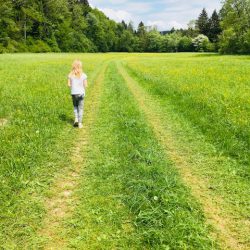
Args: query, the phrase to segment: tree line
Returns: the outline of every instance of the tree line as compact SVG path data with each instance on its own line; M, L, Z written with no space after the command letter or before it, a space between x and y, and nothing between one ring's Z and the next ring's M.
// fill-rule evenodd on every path
M222 53L250 53L250 0L225 0L219 13L215 10L209 18L206 9L203 9L197 20L190 21L187 29L182 29L163 32L158 32L156 28L152 27L146 27L142 21L135 29L132 22L127 24L123 21L118 23L110 19L97 9L90 6L88 0L0 0L0 53L15 52L125 52L181 52L204 51L218 51Z

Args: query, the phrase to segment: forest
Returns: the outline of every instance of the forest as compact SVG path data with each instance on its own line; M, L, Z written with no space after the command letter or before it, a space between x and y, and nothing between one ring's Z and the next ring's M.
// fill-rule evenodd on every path
M41 53L44 52L196 52L219 52L223 54L250 54L250 0L227 0L223 1L221 9L213 12L210 17L205 8L201 12L196 20L190 20L187 29L174 30L159 32L156 27L148 27L142 22L139 23L138 27L134 27L133 22L127 23L123 21L119 23L109 19L105 14L96 8L92 8L88 0L0 0L0 53L31 52Z

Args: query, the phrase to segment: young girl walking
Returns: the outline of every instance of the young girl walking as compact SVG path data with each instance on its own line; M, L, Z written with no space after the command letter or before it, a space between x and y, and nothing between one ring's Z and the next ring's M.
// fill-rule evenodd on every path
M82 128L83 127L82 122L83 119L84 105L85 90L87 86L87 76L84 72L83 74L82 66L82 62L79 60L75 60L72 65L72 69L69 75L68 76L68 85L70 88L73 102L75 118L74 125L76 127Z

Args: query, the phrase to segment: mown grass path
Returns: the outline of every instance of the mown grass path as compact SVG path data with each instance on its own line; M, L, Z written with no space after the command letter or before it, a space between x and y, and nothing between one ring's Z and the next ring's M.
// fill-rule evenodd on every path
M121 63L118 63L118 70L125 80L130 90L133 94L138 103L140 108L144 113L147 119L165 150L166 154L168 155L180 172L185 183L190 186L193 194L202 205L208 222L212 224L215 229L215 237L217 237L220 244L223 249L249 249L249 244L246 240L249 234L248 222L242 218L235 219L233 214L229 214L224 211L224 206L226 207L230 206L231 212L233 211L233 206L225 202L222 197L215 195L211 191L209 182L206 178L206 176L200 176L194 169L198 167L201 164L206 164L209 168L209 164L219 164L215 159L211 158L201 151L195 154L189 146L191 145L179 143L173 128L174 124L171 124L171 120L168 120L168 116L159 103L152 98L127 72L124 68ZM240 222L241 227L239 230L239 225L235 225ZM179 137L184 135L179 134Z
M71 160L71 165L64 169L59 173L57 175L49 193L49 197L45 200L45 206L47 211L47 215L45 218L43 228L40 233L40 234L44 239L45 244L44 249L63 249L67 247L67 242L65 241L64 226L64 221L69 218L77 205L77 197L74 193L81 177L81 170L84 166L84 162L86 157L86 145L88 144L89 130L95 121L95 119L99 105L99 97L102 90L101 89L104 76L107 65L107 62L101 69L94 81L94 85L88 95L88 98L85 107L87 110L84 120L84 127L80 131L79 129L77 139L73 148L68 149L72 151Z
M80 184L76 191L79 200L72 217L67 220L68 228L66 238L68 242L68 248L79 249L203 249L218 249L217 245L208 235L209 230L204 223L204 218L200 207L187 189L182 183L176 170L168 160L143 115L138 108L133 96L129 91L121 75L117 73L115 64L111 63L105 76L104 86L100 102L100 107L96 121L91 129L87 155L81 173Z

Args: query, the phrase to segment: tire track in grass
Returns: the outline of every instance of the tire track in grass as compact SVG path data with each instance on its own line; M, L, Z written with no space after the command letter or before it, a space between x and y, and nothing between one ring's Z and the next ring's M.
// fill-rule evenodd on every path
M230 230L229 225L235 224L233 220L228 214L223 214L222 209L224 202L220 197L211 196L209 189L209 185L207 181L196 175L194 175L190 167L191 162L190 162L185 154L187 152L180 152L180 150L175 142L171 129L164 125L164 119L163 121L164 113L160 105L148 94L138 84L127 72L121 64L121 61L117 65L119 73L122 75L128 86L138 103L140 108L144 113L147 119L158 139L164 147L166 153L173 162L179 171L185 183L191 187L192 193L202 204L207 220L215 228L214 237L217 238L220 244L223 249L248 249L248 247L241 244L235 232Z
M45 202L45 206L47 211L47 216L44 221L44 226L40 233L41 236L46 239L46 241L44 249L63 249L67 247L67 242L63 233L65 229L63 223L66 219L70 217L77 204L77 197L74 193L78 185L81 176L80 172L84 165L84 155L89 139L89 129L95 121L95 117L99 107L99 97L101 93L103 80L108 63L102 67L94 82L94 86L90 90L85 106L87 111L85 114L83 124L83 129L76 132L79 134L72 150L71 165L67 169L63 169L55 178L55 180L48 197Z

